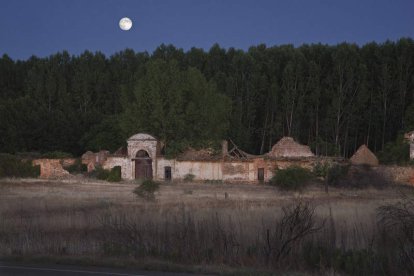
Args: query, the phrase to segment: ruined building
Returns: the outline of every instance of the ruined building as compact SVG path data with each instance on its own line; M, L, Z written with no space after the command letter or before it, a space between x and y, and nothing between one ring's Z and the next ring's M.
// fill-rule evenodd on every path
M414 167L404 167L399 170L393 167L379 166L377 157L365 145L361 146L349 160L338 157L327 157L315 156L308 146L299 144L290 137L284 137L277 142L268 153L261 155L255 155L249 154L240 149L231 141L223 141L221 153L208 149L196 150L190 148L173 159L168 159L162 154L163 144L151 135L140 133L130 137L127 141L127 148L122 148L113 153L102 151L95 153L89 151L82 155L81 162L86 165L88 172L95 170L98 166L108 170L118 166L121 168L121 175L123 179L129 180L147 178L166 181L184 179L188 177L197 180L209 180L231 182L257 182L270 180L279 169L284 169L293 165L313 169L316 164L325 163L349 163L353 165L368 165L387 174L396 181L414 183ZM70 175L66 168L79 161L71 157L63 159L39 159L33 160L33 165L40 165L40 178L55 178L66 177ZM414 131L406 133L405 137L410 143L410 158L414 160Z
M366 145L361 145L358 149L350 159L350 163L354 165L361 165L378 166L379 164L378 158L375 155Z
M409 142L410 146L410 159L413 160L414 160L414 131L412 131L405 134L405 140L406 138Z
M120 166L122 179L152 178L158 180L182 179L189 175L193 176L195 180L244 181L248 182L257 181L266 181L270 179L276 169L282 169L292 165L298 165L303 167L312 168L315 162L319 162L321 158L314 155L308 146L300 145L290 137L285 137L275 144L270 152L259 156L246 153L232 143L230 149L226 140L222 145L222 151L218 153L208 149L200 150L189 149L174 159L168 159L161 154L162 144L155 138L148 134L138 133L127 140L127 148L126 152L119 151L114 154L110 154L105 151L97 153L87 152L82 157L82 162L88 166L88 170L93 170L98 164L105 169L110 169L116 166Z

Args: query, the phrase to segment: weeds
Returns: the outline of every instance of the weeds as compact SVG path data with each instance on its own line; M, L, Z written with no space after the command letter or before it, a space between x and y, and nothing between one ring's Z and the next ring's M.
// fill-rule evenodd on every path
M6 154L0 154L0 177L38 177L40 174L40 166L33 166L31 160L22 160L14 155Z
M195 179L195 175L190 173L189 173L185 175L183 179L185 182L191 182Z
M114 167L110 170L103 169L102 167L98 166L97 166L94 171L90 173L89 177L94 177L100 180L103 180L111 182L118 182L122 180L121 177L121 168L120 166L116 166Z
M124 187L129 202L118 201L114 198L102 197L85 205L84 198L77 202L71 197L65 202L62 198L52 201L39 197L24 200L24 204L16 203L13 196L8 202L3 194L0 203L0 256L76 256L110 258L117 260L132 259L138 261L149 259L165 261L182 265L209 265L246 268L254 275L256 270L264 268L274 274L285 271L310 273L314 275L409 275L413 270L413 253L414 203L409 197L396 204L390 204L368 211L360 205L352 207L352 211L344 211L350 204L348 200L344 205L333 205L328 214L326 204L315 205L319 202L299 200L289 204L265 205L262 210L255 204L246 206L240 210L241 203L234 197L217 205L215 200L192 203L166 204L160 200L149 205L130 199L132 188ZM141 190L155 196L159 184L143 181ZM355 214L355 209L365 209L362 217ZM184 198L197 197L199 192L194 190L193 196ZM120 195L117 186L116 199ZM41 183L42 191L46 187ZM191 194L188 189L184 194Z
M275 172L275 176L271 179L270 184L276 186L284 190L300 190L304 188L309 182L313 177L310 171L301 167L296 166L292 166L288 168L283 170L278 170Z
M382 206L378 208L378 220L380 228L382 228L382 241L388 241L381 246L395 253L393 257L393 262L397 263L407 272L414 271L414 200L412 199L404 198L402 201L395 204L390 204Z
M134 189L133 193L140 197L145 199L148 200L155 200L155 193L159 188L160 184L159 183L152 180L144 180L138 187Z
M63 168L68 171L68 172L72 174L77 173L83 173L87 172L87 166L86 164L82 164L82 162L80 158L77 158L74 164Z

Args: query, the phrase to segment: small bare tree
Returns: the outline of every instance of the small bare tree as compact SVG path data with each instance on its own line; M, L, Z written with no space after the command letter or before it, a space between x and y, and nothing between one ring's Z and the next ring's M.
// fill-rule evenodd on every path
M403 200L395 204L386 205L379 207L377 211L379 226L382 227L387 236L387 239L391 239L395 246L397 246L399 254L397 254L399 259L399 264L405 267L409 271L414 271L414 200L403 196Z
M325 223L325 219L318 223L317 222L315 216L315 207L308 202L299 201L291 205L282 208L282 217L277 221L273 231L266 229L264 245L264 252L267 265L269 264L271 259L277 264L290 253L294 246L300 243L308 236L317 232L323 228Z

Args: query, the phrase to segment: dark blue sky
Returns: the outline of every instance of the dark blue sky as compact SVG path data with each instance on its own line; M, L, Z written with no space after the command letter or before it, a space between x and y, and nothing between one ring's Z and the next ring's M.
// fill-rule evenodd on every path
M414 37L414 0L282 0L103 0L0 0L0 55L5 53L15 59L26 59L32 55L45 56L67 49L71 54L78 54L86 50L101 51L108 55L126 48L132 48L138 51L146 50L151 52L162 43L175 45L186 50L194 46L208 49L216 42L225 48L232 47L246 49L250 46L264 43L268 45L313 43L336 44L344 41L362 44L372 41L382 42L388 39L396 40L402 37ZM118 21L125 16L131 17L134 24L132 29L127 32L119 30Z

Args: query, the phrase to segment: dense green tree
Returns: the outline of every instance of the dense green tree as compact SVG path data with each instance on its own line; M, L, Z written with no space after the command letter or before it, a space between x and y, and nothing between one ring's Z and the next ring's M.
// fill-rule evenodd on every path
M87 150L118 149L129 135L139 131L149 132L166 143L167 152L174 153L188 146L199 147L215 145L220 139L229 138L250 153L263 154L281 137L289 135L310 146L316 154L350 156L363 142L377 153L393 143L402 144L401 134L414 129L414 41L408 37L396 41L387 41L383 43L369 43L362 46L346 43L332 46L317 44L299 46L287 45L269 47L263 44L251 47L246 51L233 48L225 49L216 44L208 50L193 48L187 51L168 45L161 45L151 54L127 49L108 57L99 52L86 51L76 57L65 51L44 58L32 57L27 60L15 61L5 54L0 58L0 152L65 150L77 156Z
M227 115L231 109L227 97L217 93L214 83L208 83L200 72L194 68L181 70L176 61L166 61L158 59L148 63L143 77L138 80L134 93L134 99L125 105L125 111L120 118L120 124L126 136L139 132L145 132L153 134L165 144L167 153L173 154L187 146L192 146L196 147L216 144L221 139L225 138L228 127Z

